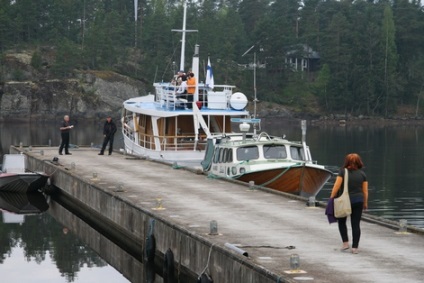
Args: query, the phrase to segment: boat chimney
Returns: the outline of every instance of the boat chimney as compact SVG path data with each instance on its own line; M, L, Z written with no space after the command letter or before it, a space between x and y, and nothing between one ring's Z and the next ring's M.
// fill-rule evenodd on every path
M194 74L196 79L196 83L194 95L194 100L192 101L198 101L199 99L198 91L199 75L199 46L200 45L196 44L194 50L194 52L192 62L192 71Z

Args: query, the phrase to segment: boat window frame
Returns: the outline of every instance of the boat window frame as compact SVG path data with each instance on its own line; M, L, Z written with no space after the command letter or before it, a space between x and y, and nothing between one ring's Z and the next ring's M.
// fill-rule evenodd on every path
M266 145L266 144L262 146L263 155L265 159L287 159L288 155L286 145L276 144ZM284 151L278 151L277 154L273 154L271 157L269 154L267 156L266 153L269 149L274 148L278 148L276 147L284 149L282 150ZM280 153L284 153L284 154L280 156L276 156L281 154ZM266 149L267 147L267 150Z
M293 160L296 160L305 161L305 153L303 147L299 146L290 145L290 155Z
M237 153L236 151L237 156L237 160L242 161L256 160L259 159L259 149L257 145L247 145L249 146L244 146L237 148ZM256 153L252 150L249 149L255 149ZM255 155L254 157L252 154L253 152ZM243 150L246 152L241 152ZM247 153L246 151L247 149ZM243 156L244 155L246 156Z
M219 160L219 148L215 150L213 158L213 163L217 164Z
M232 163L233 161L233 152L231 148L229 148L228 151L227 157L227 161L228 163Z

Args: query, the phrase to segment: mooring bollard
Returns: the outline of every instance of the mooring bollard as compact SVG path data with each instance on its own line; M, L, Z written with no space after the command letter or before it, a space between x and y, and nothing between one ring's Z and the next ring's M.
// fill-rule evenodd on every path
M407 233L407 220L405 219L400 219L399 222L399 232L402 233Z
M298 254L291 254L290 257L290 267L292 271L298 271L300 267L300 259Z
M209 235L218 235L218 225L216 220L212 220L211 222L210 220L210 231Z
M308 206L311 207L315 207L316 205L316 200L315 196L311 196L310 198L309 196L308 202Z
M255 189L255 182L253 181L249 181L249 191L254 191Z

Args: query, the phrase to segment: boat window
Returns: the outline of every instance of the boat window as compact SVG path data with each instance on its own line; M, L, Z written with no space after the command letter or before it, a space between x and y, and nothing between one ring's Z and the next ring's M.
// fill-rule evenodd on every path
M219 150L219 163L222 163L223 161L224 150L225 149L221 148Z
M242 147L237 149L237 159L241 161L244 160L251 160L258 159L259 155L258 147L256 146L245 146L247 147Z
M290 152L292 159L297 160L305 160L305 157L304 152L302 147L291 146L290 148Z
M284 145L264 145L263 148L264 157L267 159L283 159L287 158L287 154L286 149Z
M228 149L227 160L228 163L232 163L233 161L233 154L232 149Z
M213 160L214 163L218 163L219 157L219 149L217 150L215 150Z
M222 157L220 161L220 162L224 163L228 161L226 161L227 153L228 149L224 148L222 151L222 156L220 157Z

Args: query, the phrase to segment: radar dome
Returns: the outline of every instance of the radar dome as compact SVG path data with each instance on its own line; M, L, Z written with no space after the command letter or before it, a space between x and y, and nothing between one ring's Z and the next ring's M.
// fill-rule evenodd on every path
M238 110L243 110L247 105L248 101L246 97L243 93L239 92L235 92L237 93L232 94L230 100L230 105L233 109Z

